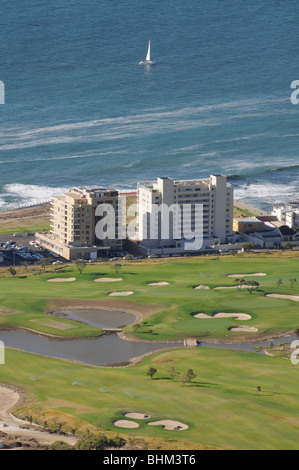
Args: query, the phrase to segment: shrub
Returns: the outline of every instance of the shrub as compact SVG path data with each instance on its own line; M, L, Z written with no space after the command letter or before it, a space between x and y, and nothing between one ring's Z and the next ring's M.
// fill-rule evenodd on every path
M63 441L56 441L49 446L49 450L74 450L74 447L71 445Z
M116 447L116 448L124 446L126 442L122 437L117 436L114 438L108 438L103 434L90 434L83 438L76 443L75 448L77 450L103 450L108 447Z

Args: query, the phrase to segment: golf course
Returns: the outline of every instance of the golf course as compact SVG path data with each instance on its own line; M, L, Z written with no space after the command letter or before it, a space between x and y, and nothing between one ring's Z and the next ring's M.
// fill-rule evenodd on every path
M71 433L99 430L120 435L144 448L239 449L297 449L299 434L299 407L297 395L298 367L289 358L255 352L209 347L183 347L185 339L193 339L200 343L250 344L280 338L282 344L299 329L299 260L297 252L245 253L233 255L174 258L87 263L81 273L75 264L40 267L35 266L17 267L14 276L3 268L0 272L0 341L9 332L22 332L46 341L59 339L65 343L109 340L108 329L87 321L71 319L65 312L98 311L131 313L133 321L118 324L116 329L122 340L140 344L164 343L163 349L120 363L103 366L28 352L25 339L19 346L5 347L5 364L0 365L0 383L14 387L23 393L23 399L14 409L14 414L20 418ZM195 374L185 374L192 369Z

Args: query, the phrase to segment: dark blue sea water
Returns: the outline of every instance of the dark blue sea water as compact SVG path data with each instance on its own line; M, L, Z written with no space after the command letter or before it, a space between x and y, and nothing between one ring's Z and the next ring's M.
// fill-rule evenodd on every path
M214 172L227 174L235 188L237 198L263 207L267 204L299 198L299 107L291 103L291 81L299 79L299 4L294 0L281 1L273 0L184 0L98 0L6 1L1 2L0 33L0 78L5 84L5 105L0 105L0 210L44 200L70 186L95 184L115 187L123 190L136 189L136 181L168 176L178 179L207 177ZM156 65L149 68L137 64L145 58L149 38Z

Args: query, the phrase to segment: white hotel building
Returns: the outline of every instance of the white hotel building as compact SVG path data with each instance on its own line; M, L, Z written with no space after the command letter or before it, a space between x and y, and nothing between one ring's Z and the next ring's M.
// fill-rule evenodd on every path
M233 235L233 187L227 183L227 177L222 175L211 175L209 179L203 180L185 180L175 181L167 177L159 178L155 181L139 182L137 190L138 218L138 241L142 246L150 248L163 249L165 253L171 252L188 251L188 237L184 237L183 222L183 212L189 204L189 218L191 222L191 228L195 235L202 238L201 249L229 242ZM163 237L162 223L165 218L170 221L169 237ZM173 204L180 209L169 216L169 210ZM157 214L153 205L160 205L161 212ZM196 206L201 208L202 213L197 213L195 209ZM152 233L156 233L154 239Z

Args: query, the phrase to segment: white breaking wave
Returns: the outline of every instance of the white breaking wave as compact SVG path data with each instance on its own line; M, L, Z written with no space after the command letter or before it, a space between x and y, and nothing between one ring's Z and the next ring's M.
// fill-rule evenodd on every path
M298 188L295 186L281 184L267 183L257 183L255 184L243 185L242 187L235 189L234 194L236 199L241 201L243 200L255 202L256 200L257 204L261 200L267 203L271 204L289 201L293 197L298 194Z
M3 191L0 195L0 208L3 210L7 210L21 207L31 205L43 203L49 201L51 197L60 195L66 192L69 188L61 187L57 188L46 186L31 185L19 184L8 184L4 186Z

